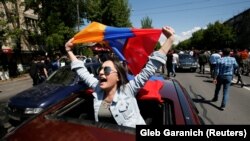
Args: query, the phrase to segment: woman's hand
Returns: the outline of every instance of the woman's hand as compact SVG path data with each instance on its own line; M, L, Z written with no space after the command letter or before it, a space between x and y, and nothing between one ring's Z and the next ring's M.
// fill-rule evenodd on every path
M71 38L65 45L65 49L66 51L70 51L73 47L74 44L72 43L74 39L75 38Z
M71 38L65 45L65 49L68 54L68 56L72 62L73 61L78 60L77 58L71 50L73 48L74 44L73 45L74 38Z
M162 30L163 34L167 37L165 38L169 38L175 34L175 33L174 29L168 26L166 26L162 28Z
M165 54L167 54L170 49L171 48L174 41L174 33L175 33L174 29L168 26L166 26L162 28L162 32L166 37L167 38L163 45L162 46L159 51Z

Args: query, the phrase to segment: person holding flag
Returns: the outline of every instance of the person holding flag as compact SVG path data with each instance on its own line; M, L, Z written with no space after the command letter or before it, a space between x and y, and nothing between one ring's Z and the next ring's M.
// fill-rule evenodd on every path
M166 63L167 58L166 55L170 49L173 43L174 39L174 31L171 27L167 26L159 30L133 30L133 35L128 37L117 37L113 38L114 34L112 34L112 38L102 38L102 40L106 40L110 43L126 38L126 42L123 42L125 46L123 49L115 48L118 42L111 44L113 50L121 50L125 52L130 41L128 40L132 39L134 44L136 41L137 37L142 39L143 38L149 38L153 37L152 32L162 33L166 36L166 40L158 51L153 51L154 45L152 48L151 52L145 51L150 54L145 62L142 69L138 73L138 67L131 72L136 76L131 80L127 80L127 74L126 70L121 62L121 56L119 59L114 57L113 58L109 58L103 63L98 71L98 79L89 73L87 69L84 65L82 61L78 60L72 51L74 44L92 41L97 41L98 36L93 37L96 38L92 40L86 39L89 37L83 35L87 29L84 29L79 38L78 34L69 40L65 45L65 49L71 61L71 69L77 72L77 73L82 79L86 84L94 90L93 94L94 100L94 115L96 123L101 121L117 123L118 125L130 127L136 127L136 125L146 125L145 121L141 115L139 108L137 103L136 96L139 91L156 71L159 67ZM130 70L131 70L131 62L128 58L133 59L133 55L128 57L125 53L125 58ZM116 33L121 30L119 28L111 29ZM138 45L133 51L139 49ZM104 34L100 36L107 36L107 34ZM103 25L101 25L101 29L103 29ZM87 33L91 36L93 34ZM106 28L104 32L107 32ZM88 30L92 32L94 30ZM121 36L123 36L127 33L125 33ZM154 37L159 37L158 35Z

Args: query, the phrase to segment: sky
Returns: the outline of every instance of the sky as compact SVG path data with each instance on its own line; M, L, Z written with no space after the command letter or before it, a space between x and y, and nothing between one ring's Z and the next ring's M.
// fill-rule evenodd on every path
M152 21L152 26L155 28L161 28L164 26L171 26L175 31L175 44L191 37L192 33L202 28L206 28L208 24L212 24L217 21L222 23L244 11L250 8L250 0L128 0L129 4L131 8L131 15L130 19L134 28L141 28L141 20L146 17L149 17ZM160 38L160 42L163 42L165 37L162 35Z

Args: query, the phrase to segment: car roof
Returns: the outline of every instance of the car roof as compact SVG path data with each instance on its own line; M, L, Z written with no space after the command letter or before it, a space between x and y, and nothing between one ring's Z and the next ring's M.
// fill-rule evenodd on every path
M113 141L130 141L135 140L135 134L125 133L127 132L121 132L118 130L112 130L105 128L100 128L92 126L81 125L69 122L58 121L52 120L43 120L40 118L36 118L32 123L25 126L20 130L16 131L15 134L10 134L7 138L7 140L29 141L41 141L65 141L63 140L75 141L79 140L84 141L98 141L103 140L108 137L108 140ZM102 124L98 125L101 126L105 127L107 125ZM33 124L36 123L41 123L42 121L42 124Z

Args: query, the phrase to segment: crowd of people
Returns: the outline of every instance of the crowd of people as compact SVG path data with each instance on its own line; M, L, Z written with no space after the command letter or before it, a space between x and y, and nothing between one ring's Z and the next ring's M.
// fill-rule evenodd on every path
M65 61L61 61L62 57L59 55L55 55L55 57L51 60L52 59L48 56L40 56L40 55L33 58L31 63L30 65L29 74L33 81L33 86L37 85L45 81L51 73L55 71L61 67L65 65Z
M167 77L171 76L175 77L176 75L175 68L176 70L176 64L178 64L179 59L178 55L181 54L189 54L194 57L194 58L199 64L199 73L205 74L205 66L208 65L210 69L210 74L212 79L214 74L215 69L218 59L220 59L224 56L222 50L206 50L208 51L202 50L194 50L178 51L174 49L175 50L170 50L168 54L167 55L168 59L166 64L167 72ZM234 70L234 74L238 77L237 84L239 84L244 85L241 76L244 75L248 76L250 71L250 53L248 49L236 49L234 50L230 49L230 53L229 56L235 58L239 66L239 67Z

